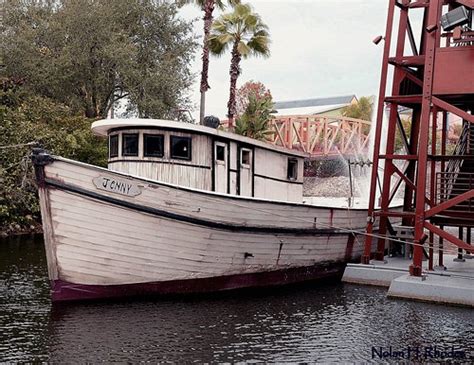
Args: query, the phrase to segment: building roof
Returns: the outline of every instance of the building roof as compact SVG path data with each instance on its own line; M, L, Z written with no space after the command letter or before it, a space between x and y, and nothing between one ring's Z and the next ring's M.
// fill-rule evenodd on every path
M309 107L319 107L333 105L346 105L351 103L356 96L354 95L345 95L347 96L326 97L322 98L306 99L302 100L284 101L274 103L274 108L278 110L281 109L291 109Z
M91 128L94 135L105 137L112 130L118 128L125 129L148 128L157 128L177 130L185 132L204 134L244 143L269 150L300 157L308 157L307 153L295 150L292 150L269 143L244 136L200 125L175 121L152 119L142 119L138 118L124 119L106 119L93 122Z
M278 114L274 115L278 118L280 115L282 116L286 114L297 115L315 115L324 113L342 108L349 104L334 104L336 105L313 106L307 107L303 107L287 109L276 109Z

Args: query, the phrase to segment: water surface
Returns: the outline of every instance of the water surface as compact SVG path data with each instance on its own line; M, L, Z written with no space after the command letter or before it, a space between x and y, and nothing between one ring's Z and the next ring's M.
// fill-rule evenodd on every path
M471 309L387 299L385 289L330 283L321 285L311 284L262 291L238 292L207 296L104 303L93 303L52 306L49 297L49 288L42 238L23 237L0 242L0 361L41 361L64 362L132 361L209 362L269 361L318 362L342 361L351 362L381 362L372 358L372 346L397 349L433 347L462 349L468 356L474 347L474 313Z

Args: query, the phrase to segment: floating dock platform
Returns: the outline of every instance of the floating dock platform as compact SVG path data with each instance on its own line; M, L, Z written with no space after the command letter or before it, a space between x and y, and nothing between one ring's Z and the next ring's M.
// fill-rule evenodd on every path
M391 297L464 306L474 307L474 260L473 256L465 255L463 261L458 260L456 255L448 255L444 254L445 267L435 267L435 270L429 271L427 261L423 263L423 273L421 277L410 276L408 269L413 260L396 257L392 258L386 257L384 261L371 260L369 264L347 264L342 281L348 283L388 287L387 297Z

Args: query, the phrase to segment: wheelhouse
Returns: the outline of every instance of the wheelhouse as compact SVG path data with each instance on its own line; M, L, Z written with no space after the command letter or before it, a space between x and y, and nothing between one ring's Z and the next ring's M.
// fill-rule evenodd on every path
M178 185L226 194L285 201L301 202L303 189L303 165L305 154L284 149L265 142L199 125L171 121L144 119L111 119L94 122L92 129L96 135L107 137L109 146L108 165L109 169L129 174Z

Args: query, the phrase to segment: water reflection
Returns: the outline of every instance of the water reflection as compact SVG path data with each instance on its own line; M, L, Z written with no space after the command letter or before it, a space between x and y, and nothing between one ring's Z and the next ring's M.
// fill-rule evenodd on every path
M48 297L46 274L41 243L32 241L0 245L2 286L1 290L0 325L3 330L0 336L0 360L71 362L124 361L219 362L258 361L370 361L372 346L392 346L396 348L431 345L461 347L465 350L474 348L474 333L473 312L469 309L391 300L385 299L385 291L381 289L338 284L310 285L267 291L239 292L196 298L106 303L93 303L51 307Z
M46 337L42 333L47 329L50 312L49 285L47 278L47 272L42 237L17 237L9 240L0 240L0 360L7 360L16 361L29 359L42 360L47 359L45 344Z

